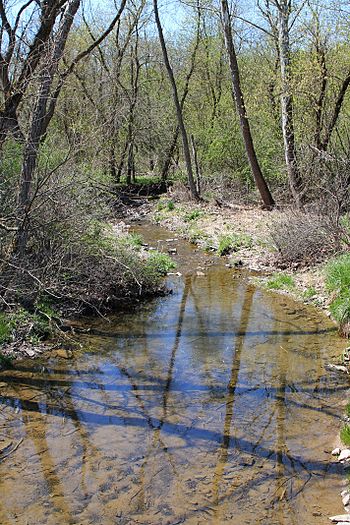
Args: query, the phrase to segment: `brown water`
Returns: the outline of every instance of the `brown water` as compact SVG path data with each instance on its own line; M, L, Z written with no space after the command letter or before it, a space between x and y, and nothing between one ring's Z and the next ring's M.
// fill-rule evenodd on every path
M186 243L178 242L178 260L183 276L169 278L174 293L140 306L133 312L118 314L108 322L92 321L94 334L82 338L83 348L70 360L49 359L19 363L17 369L0 373L0 439L12 442L9 456L0 458L0 524L42 525L93 524L207 524L320 525L328 523L328 515L342 512L339 495L344 476L328 454L340 426L339 417L348 386L346 380L325 372L324 365L345 346L337 337L333 325L324 317L283 297L258 290L219 263L209 266L210 259L197 253ZM166 238L170 233L144 226L143 231L149 239Z

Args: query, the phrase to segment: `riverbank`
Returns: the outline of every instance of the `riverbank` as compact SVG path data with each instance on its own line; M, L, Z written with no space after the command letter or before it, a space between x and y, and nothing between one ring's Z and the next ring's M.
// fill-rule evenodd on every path
M209 203L205 202L199 203L187 202L175 203L170 196L149 205L148 218L153 222L174 232L181 237L186 239L195 244L201 249L224 256L231 267L252 272L249 278L252 283L280 293L287 294L297 301L320 308L329 315L329 306L331 299L327 293L325 283L324 262L306 265L298 264L285 265L279 260L278 251L271 238L270 232L273 225L280 222L288 217L287 213L280 210L266 211L256 206L238 205L230 205L230 207L220 207L214 202Z
M17 288L2 287L13 295L1 297L6 306L0 313L0 369L11 367L14 361L26 358L34 359L50 351L59 352L61 357L69 354L76 344L74 335L84 330L79 320L84 316L93 315L100 317L135 306L145 299L166 293L162 278L175 266L169 255L156 251L148 252L140 235L129 233L129 226L122 221L107 223L108 237L100 232L93 237L89 250L89 257L85 258L83 268L74 266L61 268L59 277L48 271L42 276L42 268L23 269L20 263L9 265L7 281L17 282ZM10 275L11 265L15 270ZM19 274L19 280L14 280Z

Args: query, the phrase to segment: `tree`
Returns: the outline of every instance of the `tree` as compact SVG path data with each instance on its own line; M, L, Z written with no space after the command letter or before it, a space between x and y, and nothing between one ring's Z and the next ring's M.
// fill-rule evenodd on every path
M221 0L221 13L226 46L229 59L230 69L231 73L232 89L240 122L241 130L249 163L253 174L254 179L265 207L269 209L273 208L275 203L263 175L258 162L251 133L249 121L247 115L243 94L241 86L240 75L232 34L231 19L227 0Z
M159 14L158 5L157 0L153 0L153 4L156 23L164 61L167 72L172 89L173 98L176 111L179 129L181 134L187 174L191 195L195 200L199 200L199 197L194 178L193 173L191 156L189 142L187 133L184 121L182 108L178 93L177 86L173 71L169 59Z

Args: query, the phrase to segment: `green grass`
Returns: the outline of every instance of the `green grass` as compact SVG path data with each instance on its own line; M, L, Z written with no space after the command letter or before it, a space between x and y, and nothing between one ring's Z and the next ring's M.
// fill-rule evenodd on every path
M310 299L314 298L317 294L317 292L315 288L313 287L309 287L302 293L302 297L307 300Z
M12 322L10 318L6 313L0 312L0 344L3 344L9 342L11 338L13 326Z
M200 241L205 241L208 237L206 233L203 231L195 227L191 227L189 231L187 233L187 237L190 243L196 244Z
M239 251L240 248L250 248L252 245L252 239L250 236L243 234L227 234L219 237L219 245L217 251L217 255L222 256L227 255L234 251Z
M350 402L348 402L346 406L346 414L349 418L350 416Z
M147 268L158 275L162 275L163 276L167 274L171 270L176 268L176 264L173 260L168 254L156 251L151 252L147 260Z
M346 424L347 425L344 425L340 432L340 436L342 443L346 446L350 446L350 426Z
M350 321L350 290L344 290L332 301L329 308L332 316L340 325L344 325Z
M330 305L330 311L333 317L339 324L341 329L350 322L350 254L346 253L339 256L330 261L325 268L326 276L326 287L329 292L334 294L336 296Z
M294 288L295 286L295 282L292 276L291 276L287 274L280 273L276 273L272 275L272 277L267 281L266 286L267 288L273 290L281 290L285 289L289 290Z
M198 219L204 215L204 212L200 210L194 210L190 212L189 212L184 215L184 221L186 222L190 222Z
M350 289L350 253L345 254L341 255L329 262L326 267L326 286L328 291L332 292L336 292L340 293L345 289Z
M132 248L132 249L139 250L141 247L143 243L143 237L139 234L135 232L133 232L121 237L119 241L120 245Z
M157 211L173 211L175 208L175 203L171 200L160 200L157 205Z

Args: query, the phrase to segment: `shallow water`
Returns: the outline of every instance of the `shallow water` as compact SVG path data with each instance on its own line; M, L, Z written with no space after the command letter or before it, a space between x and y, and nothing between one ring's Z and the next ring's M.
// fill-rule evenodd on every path
M184 275L168 278L174 293L139 306L132 312L119 314L107 321L90 320L94 334L82 337L82 349L70 360L48 358L39 362L23 361L17 368L0 374L0 439L11 441L10 454L0 461L0 524L42 525L93 524L208 524L319 525L329 523L328 515L342 512L339 495L343 481L343 473L331 460L329 452L340 425L341 406L348 388L347 381L325 371L324 365L345 346L337 336L333 324L314 310L295 304L287 298L258 290L218 262L194 251L187 243L177 242L179 269ZM143 231L152 244L169 236L169 232L144 226ZM171 241L161 246L174 246Z

